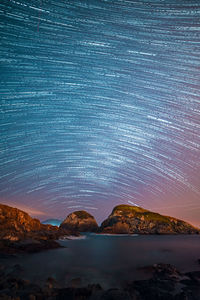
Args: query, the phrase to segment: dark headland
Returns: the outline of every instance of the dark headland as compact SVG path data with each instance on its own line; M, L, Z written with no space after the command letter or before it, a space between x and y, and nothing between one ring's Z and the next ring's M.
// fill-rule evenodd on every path
M48 278L44 286L34 283L19 276L21 269L20 263L9 268L5 262L15 257L27 255L32 255L32 253L62 247L59 242L59 239L68 237L74 235L78 236L82 232L90 232L102 234L132 234L155 235L199 234L200 230L184 221L171 217L158 214L137 206L121 205L116 206L107 219L103 221L99 228L96 221L92 215L85 211L77 211L69 214L59 227L41 223L38 219L33 219L25 212L15 208L0 203L0 299L5 300L45 300L74 299L107 300L112 299L121 300L172 300L200 300L200 270L191 272L183 273L179 272L174 266L160 262L151 266L147 266L147 271L151 272L150 278L145 280L135 280L126 284L124 287L115 287L105 291L100 284L94 284L83 287L78 287L73 282L72 286L62 287L59 284L54 278Z

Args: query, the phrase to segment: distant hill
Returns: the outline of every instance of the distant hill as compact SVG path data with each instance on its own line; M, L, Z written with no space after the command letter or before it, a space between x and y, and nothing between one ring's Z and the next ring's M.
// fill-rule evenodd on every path
M49 224L55 226L60 226L60 225L62 222L62 220L56 219L48 219L43 221L40 223L45 224Z
M106 220L102 222L99 232L104 233L109 233L114 234L123 233L127 233L134 234L132 233L141 234L191 234L200 233L200 229L196 228L188 223L178 219L171 217L162 215L142 208L137 206L123 205L119 205L114 208L112 212Z

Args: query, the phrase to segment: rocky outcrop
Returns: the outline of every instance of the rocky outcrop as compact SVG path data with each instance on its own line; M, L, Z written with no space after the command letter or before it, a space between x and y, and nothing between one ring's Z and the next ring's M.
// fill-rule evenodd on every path
M34 253L42 251L51 249L62 248L62 246L56 241L51 239L47 240L39 239L27 239L23 240L12 242L8 240L1 240L0 243L0 259L16 257L17 254Z
M118 286L107 290L105 290L98 284L89 284L88 286L82 287L79 283L74 286L75 278L70 286L63 287L52 277L48 278L43 286L41 286L28 280L24 279L23 268L21 265L17 264L7 267L3 265L0 265L0 299L5 300L19 299L24 300L30 299L35 300L39 299L44 300L61 300L65 299L74 300L82 299L87 300L185 300L200 300L200 271L196 271L185 273L181 273L173 265L159 263L152 266L148 266L145 268L151 270L150 278L146 280L136 280L123 283L123 287Z
M61 223L60 228L63 229L72 230L80 232L95 232L98 230L98 226L96 221L94 217L92 215L85 211L75 211L67 216L67 218Z
M147 210L137 206L123 205L117 205L113 210L109 217L102 223L100 228L100 232L105 233L121 234L125 233L132 234L191 234L200 233L200 230L185 222L181 220L172 217L160 215L160 214Z
M39 220L30 217L27 213L16 208L11 207L6 205L0 204L0 240L8 240L13 241L22 240L26 238L34 238L49 239L53 239L57 238L58 233L58 229L56 226L48 225L41 224Z
M183 273L179 272L173 265L160 263L154 265L148 268L152 268L152 278L145 280L139 280L131 282L125 287L130 296L135 295L133 299L148 300L152 300L156 299L161 300L183 300L181 299L195 300L199 299L200 295L200 284L199 286L200 278L200 272L198 271Z
M61 229L56 226L48 225L41 224L39 220L31 218L27 213L16 208L11 207L6 205L0 204L0 255L3 256L16 253L25 253L35 252L48 249L52 249L60 247L59 243L55 241L61 237L74 234L78 234L71 231L65 229Z

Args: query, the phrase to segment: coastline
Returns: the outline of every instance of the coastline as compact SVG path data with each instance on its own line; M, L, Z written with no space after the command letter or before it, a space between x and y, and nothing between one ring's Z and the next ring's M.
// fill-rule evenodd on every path
M118 235L110 236L91 234L82 239L72 240L58 241L60 245L65 247L34 253L21 253L16 257L0 259L0 281L1 286L0 299L18 299L23 300L30 299L38 300L83 299L88 300L95 299L151 300L160 299L179 300L185 299L196 300L199 298L200 278L199 235L164 236L140 235L136 237ZM174 249L175 242L179 244L178 248ZM170 257L174 257L174 263L170 262Z
M53 277L48 277L43 285L34 283L29 280L20 277L18 274L24 270L20 264L16 264L11 268L6 268L4 265L0 264L0 300L27 300L64 300L62 299L73 300L81 299L90 300L140 300L161 300L165 299L170 300L184 300L182 299L198 300L200 295L200 259L198 259L199 271L191 271L186 273L182 273L173 266L169 264L165 264L159 263L152 266L147 266L142 269L145 271L151 273L150 279L129 281L122 287L116 286L105 290L99 283L89 284L86 286L79 286L82 278L75 278L72 280L70 285L63 288Z

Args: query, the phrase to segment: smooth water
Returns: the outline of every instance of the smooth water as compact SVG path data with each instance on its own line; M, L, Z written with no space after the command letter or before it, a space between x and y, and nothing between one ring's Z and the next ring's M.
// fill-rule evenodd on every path
M81 285L85 285L89 283L99 283L105 288L123 285L124 282L148 277L150 274L144 272L139 268L161 262L173 264L182 272L198 270L199 266L197 259L200 259L200 236L196 235L175 235L171 236L147 235L135 235L131 236L127 235L100 235L90 234L80 239L60 241L61 245L67 247L58 249L46 251L39 253L26 255L16 259L11 259L8 263L13 264L20 263L24 270L20 276L31 279L38 283L40 283L48 277L54 277L64 286L71 284L71 280L75 279Z

